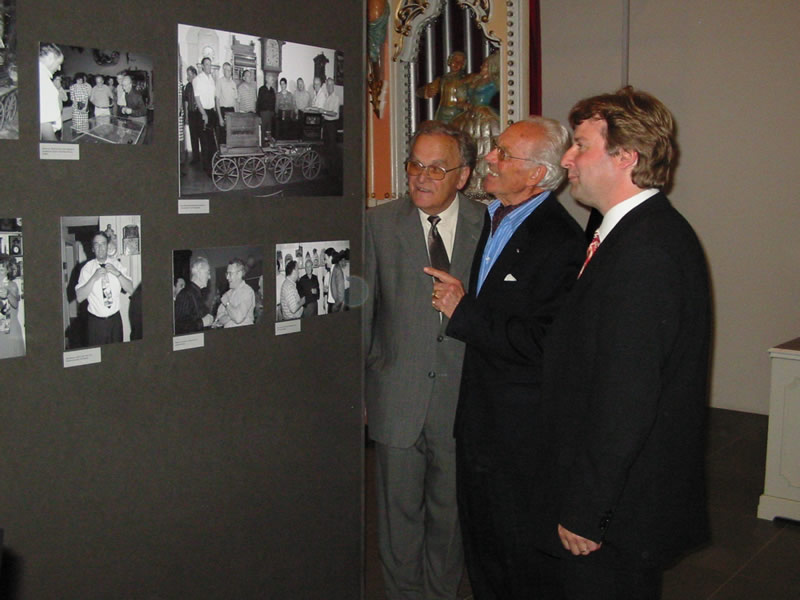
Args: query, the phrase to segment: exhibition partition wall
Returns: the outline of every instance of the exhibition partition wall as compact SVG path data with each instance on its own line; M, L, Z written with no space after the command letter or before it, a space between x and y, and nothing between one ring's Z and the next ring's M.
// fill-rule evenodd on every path
M0 596L9 600L50 598L179 599L187 598L352 599L361 595L363 418L361 404L360 282L363 219L364 3L358 0L286 2L164 0L152 3L108 1L2 0L0 183L0 417Z

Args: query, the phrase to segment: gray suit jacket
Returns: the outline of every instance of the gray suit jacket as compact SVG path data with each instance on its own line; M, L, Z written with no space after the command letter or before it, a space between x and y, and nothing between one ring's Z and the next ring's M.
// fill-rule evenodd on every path
M408 198L403 198L367 211L365 250L365 268L368 296L365 306L365 347L367 351L366 396L370 437L378 442L395 447L407 448L414 444L425 425L433 432L446 435L452 434L464 352L464 344L445 335L448 319L441 317L431 306L432 279L421 270L429 264L425 239L417 209ZM450 272L467 286L473 256L481 230L486 207L461 195Z

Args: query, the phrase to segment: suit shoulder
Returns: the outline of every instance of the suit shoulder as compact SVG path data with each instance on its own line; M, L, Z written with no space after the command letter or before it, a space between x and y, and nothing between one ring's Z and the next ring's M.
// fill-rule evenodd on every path
M582 229L577 222L556 197L552 195L543 202L543 205L539 208L543 209L541 214L543 227L546 231L565 239L573 239L578 243L585 248L585 237ZM539 209L531 214L535 216Z
M372 225L389 222L397 219L407 214L410 210L410 202L405 198L399 198L372 208L369 208L366 212L366 218L368 223Z

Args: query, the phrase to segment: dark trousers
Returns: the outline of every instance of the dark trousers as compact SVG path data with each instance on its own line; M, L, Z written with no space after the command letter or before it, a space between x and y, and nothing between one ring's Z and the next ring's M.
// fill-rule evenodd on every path
M192 153L192 162L199 162L201 154L200 151L200 138L203 128L202 118L199 112L195 111L190 111L188 117L188 123L190 138Z
M201 152L203 163L203 167L206 172L210 174L212 167L212 160L217 148L215 133L219 123L217 113L213 108L205 111L208 119L207 123L203 128L200 138L201 146Z
M559 576L559 560L540 551L533 545L532 522L533 516L527 508L530 504L526 483L525 468L512 460L489 456L486 450L476 452L468 450L460 437L456 445L457 497L467 570L475 600L563 600Z
M98 317L90 313L88 314L87 333L87 341L89 346L95 346L121 342L123 341L123 331L122 320L119 312L118 312L106 318Z
M218 142L221 144L225 144L227 140L226 131L227 125L224 125L220 122L218 125ZM223 118L224 119L227 114L235 111L235 107L220 107L220 112Z
M337 151L337 120L331 120L323 119L323 138L326 157L329 171L336 172L339 170Z
M615 569L595 564L590 557L572 557L561 561L560 572L565 594L565 600L659 600L661 596L662 573L661 569L641 570L631 570Z
M266 138L268 136L272 136L273 129L273 125L274 111L269 110L265 111L260 111L259 115L261 119L262 133L262 138Z

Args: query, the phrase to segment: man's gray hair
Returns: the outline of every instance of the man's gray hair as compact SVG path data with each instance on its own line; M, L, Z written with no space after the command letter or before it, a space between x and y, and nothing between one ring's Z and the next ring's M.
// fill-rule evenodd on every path
M437 121L423 121L419 126L409 144L409 148L413 148L416 141L421 135L444 135L453 139L457 144L462 165L470 167L470 169L474 169L476 160L477 151L475 142L470 135L452 125Z
M193 257L190 263L190 272L194 273L202 267L204 267L210 271L210 266L209 262L205 257L201 256Z
M560 186L567 172L560 164L562 157L569 147L570 143L570 136L568 130L557 120L539 116L533 115L522 121L537 125L545 131L545 139L531 158L546 168L547 172L538 185L545 190L555 190Z

